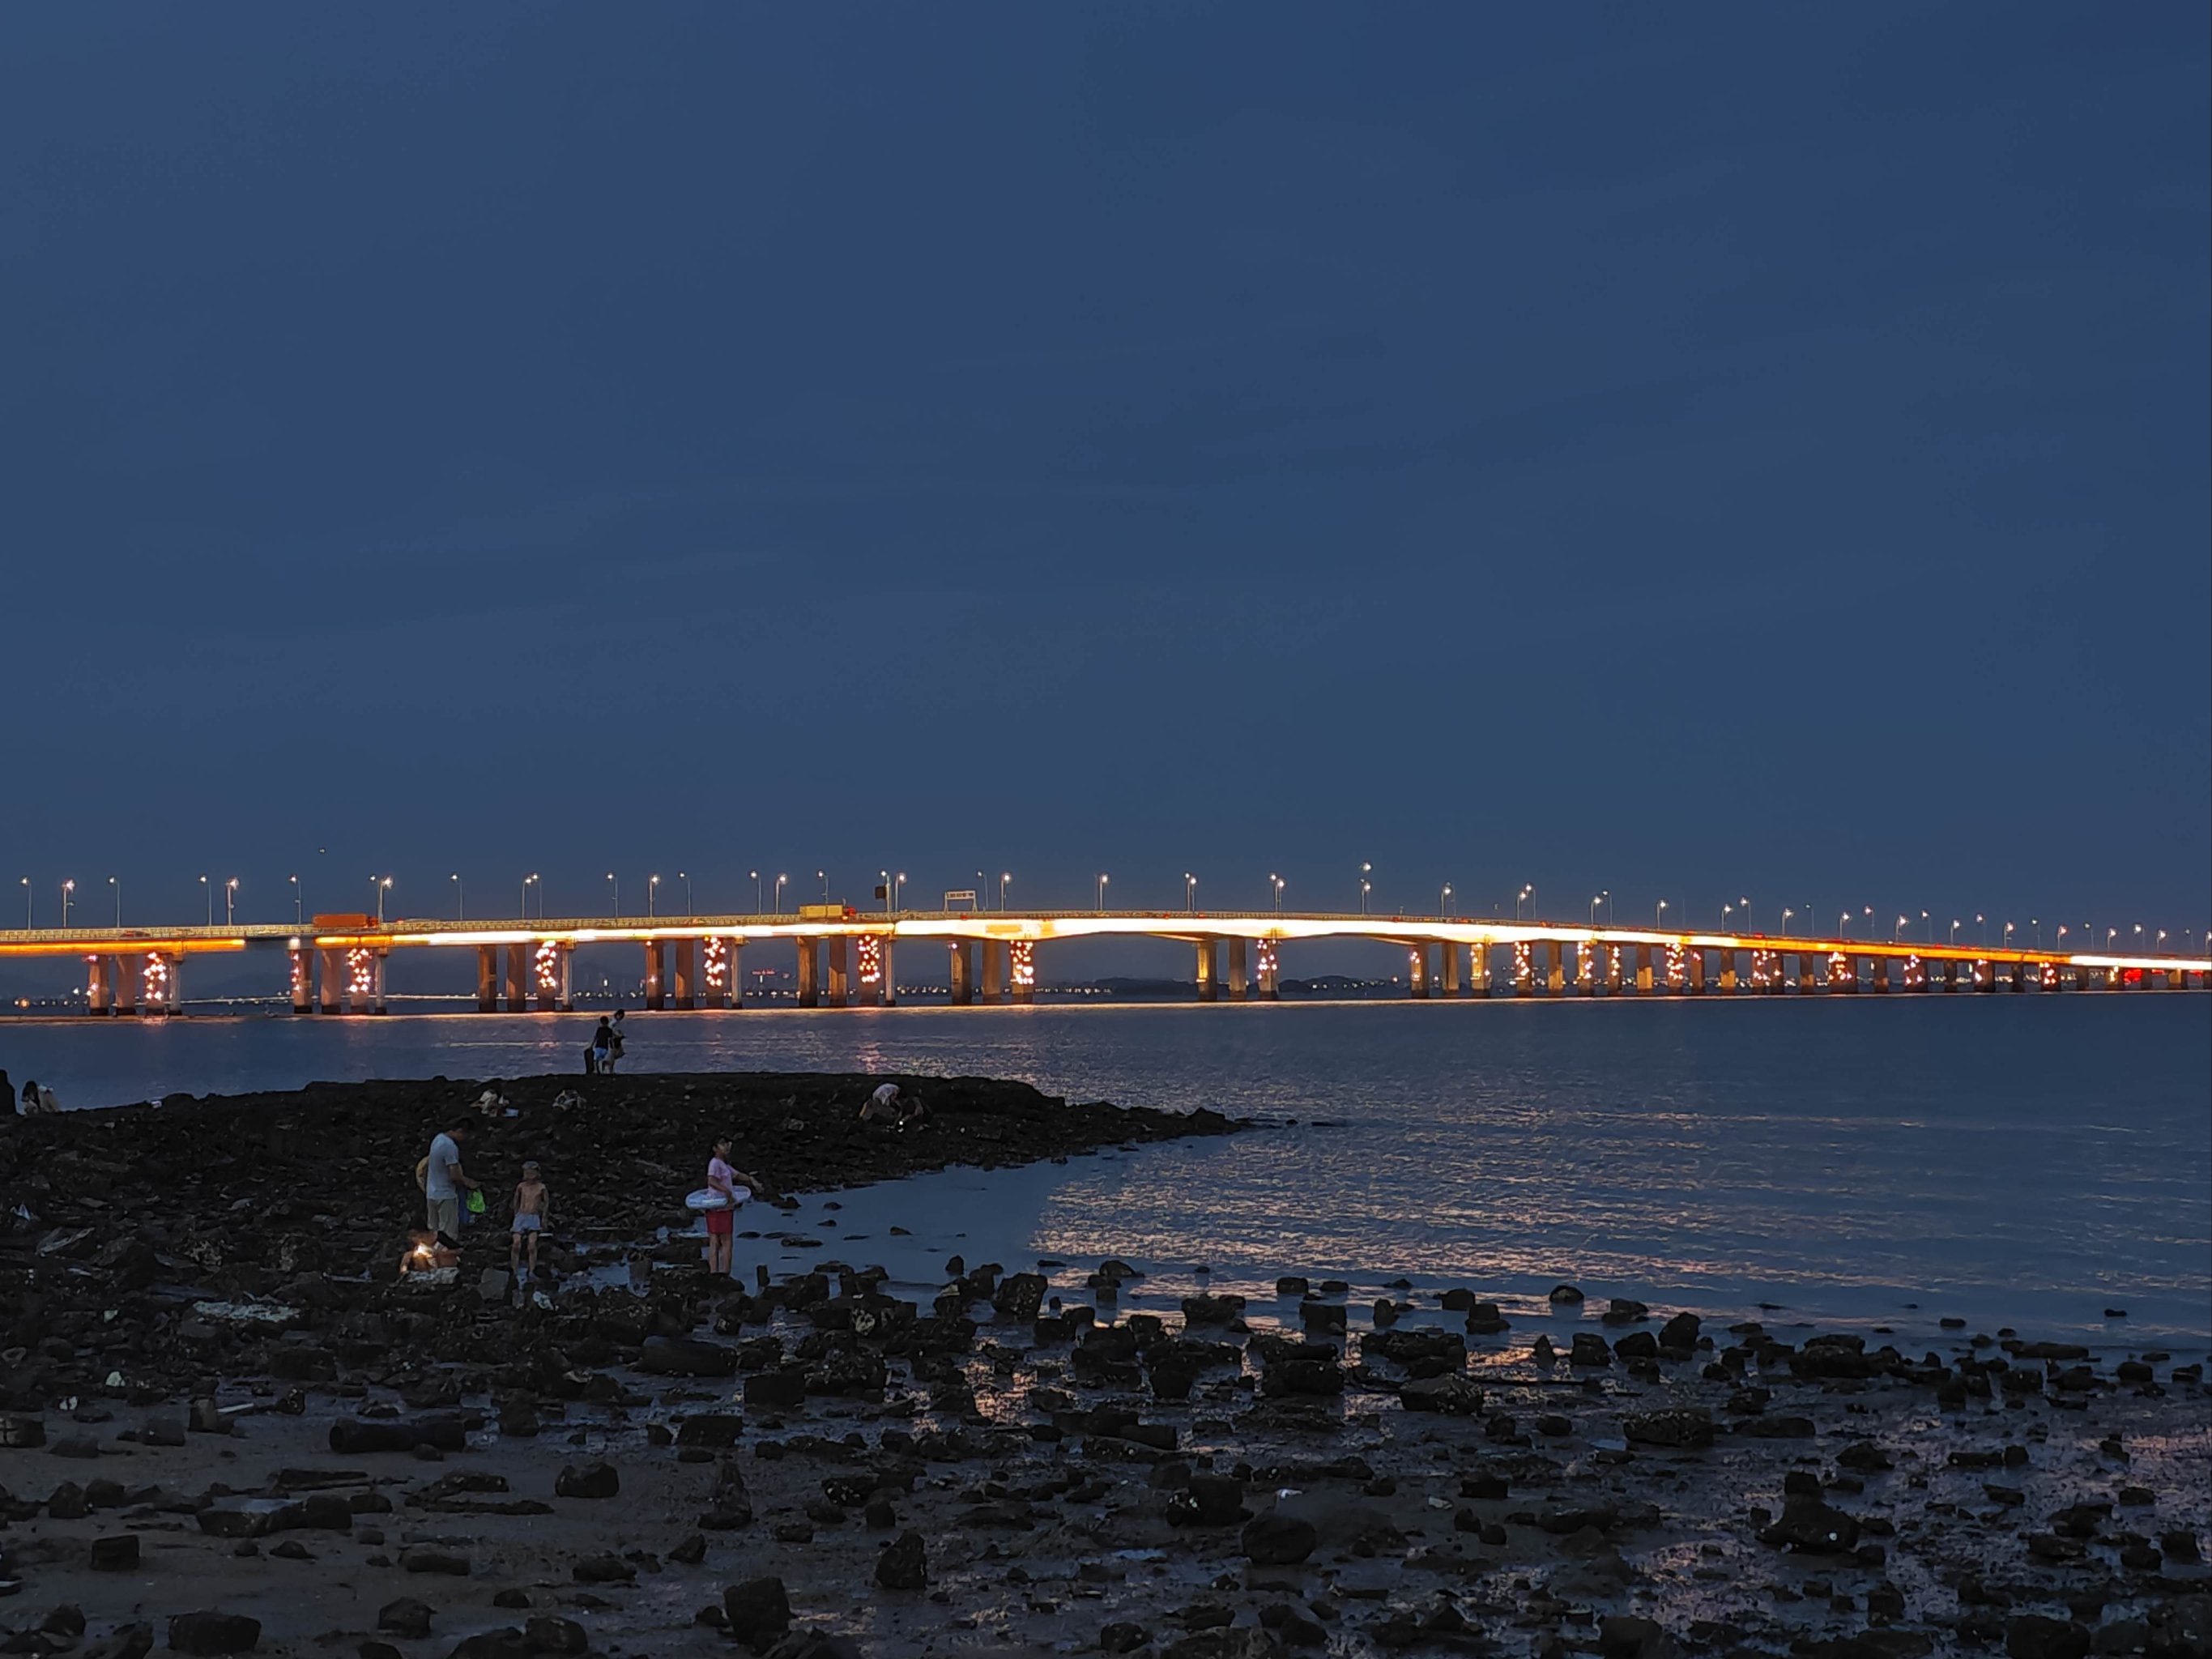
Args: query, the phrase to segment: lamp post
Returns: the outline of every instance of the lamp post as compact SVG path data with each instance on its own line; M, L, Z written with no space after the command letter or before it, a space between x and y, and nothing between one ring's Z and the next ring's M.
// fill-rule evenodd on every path
M687 871L678 870L678 879L684 884L687 919L696 919L696 915L692 881Z
M385 896L394 883L390 876L380 878L372 876L371 879L375 894L377 905L377 921L380 927L385 922Z
M1282 894L1285 883L1279 874L1272 874L1269 878L1274 913L1279 916L1281 911Z
M465 921L465 884L458 872L449 874L449 880L453 885L456 895L456 921Z
M1948 944L1951 947L1955 948L1957 931L1962 924L1959 919L1955 919L1949 925Z
M118 878L112 874L107 879L113 897L114 925L119 931L122 922L121 890Z
M1893 943L1901 942L1902 929L1907 925L1909 918L1904 915L1900 915L1897 919L1893 933Z
M903 884L908 878L904 872L896 872L892 878L891 884L894 912L900 908L900 895Z
M544 898L539 873L531 872L524 878L522 886L522 913L526 920L529 915L531 889L534 886L539 886L539 915L542 920L544 913Z
M1745 915L1745 931L1747 935L1755 932L1752 919L1751 901L1747 897L1740 897L1738 904Z
M234 877L228 879L225 884L226 907L226 927L234 925L234 907L236 892L240 884L239 878Z
M615 873L609 871L604 878L610 886L611 895L610 918L619 918L620 912L618 881Z
M648 878L648 891L647 918L649 921L653 919L656 914L657 888L662 879L658 873L651 873Z
M2001 938L2001 947L2009 951L2011 938L2015 930L2015 925L2008 921L2003 924Z
M73 878L66 878L60 884L61 904L61 925L65 931L69 925L69 912L75 885Z
M781 895L788 879L787 873L779 873L775 878L775 907L772 914L781 915Z
M30 878L23 875L20 879L24 890L26 901L26 927L27 931L33 927L33 892Z
M207 927L212 928L212 899L213 889L206 874L202 874L198 878L204 890L204 923Z
M1839 915L1838 939L1848 939L1849 934L1848 931L1851 918L1851 913L1846 908Z
M1595 912L1603 897L1601 894L1593 896L1589 902L1589 927L1594 933L1596 927Z
M2031 917L2031 926L2034 931L2036 950L2040 951L2043 946L2042 927L2039 918Z
M1660 930L1662 924L1662 915L1665 909L1668 908L1668 902L1662 899L1656 902L1655 909L1654 931Z
M1011 873L1002 872L999 883L999 908L1002 915L1006 906L1006 892L1011 881Z
M1442 886L1440 896L1440 919L1449 920L1449 902L1453 895L1453 886L1448 883Z
M1987 945L1986 916L1981 913L1978 913L1975 919L1979 929L1979 937L1981 947L1985 950Z
M1515 919L1516 922L1521 919L1521 908L1524 900L1532 902L1534 890L1533 884L1526 884L1516 897L1516 909Z
M1796 913L1792 908L1785 907L1781 912L1780 927L1782 937L1788 937L1788 924Z
M1195 876L1191 872L1186 872L1184 878L1186 884L1186 911L1194 915L1194 900Z
M1363 861L1359 867L1359 889L1362 915L1368 913L1368 896L1371 890L1371 884L1369 878L1371 874L1371 863Z
M1097 890L1096 908L1102 913L1105 909L1104 900L1104 890L1110 878L1107 873L1102 872L1097 877Z
M884 915L887 919L891 913L890 872L886 869L879 870L879 886L883 899Z
M817 880L821 883L822 903L826 907L830 902L830 890L825 870L817 868Z
M1932 922L1929 919L1929 913L1924 909L1919 914L1923 924L1923 933L1926 942L1932 945Z
M765 909L763 881L759 870L754 869L749 872L750 878L756 881L756 915L762 914Z
M299 875L294 874L288 878L294 890L295 914L295 927L302 927L304 923L303 897Z
M1865 906L1863 910L1865 924L1865 937L1870 939L1874 937L1875 920L1875 913L1871 906Z

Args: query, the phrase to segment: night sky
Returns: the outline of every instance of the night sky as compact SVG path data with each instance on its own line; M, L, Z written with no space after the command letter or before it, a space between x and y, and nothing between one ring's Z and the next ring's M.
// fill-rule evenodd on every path
M1368 860L1378 908L1488 913L1530 881L1553 916L1612 889L1623 921L1662 896L1707 925L1741 895L1765 926L1783 905L2200 928L2212 908L2212 13L2202 5L738 7L18 5L0 15L0 537L6 550L10 757L0 887L54 921L64 877L98 920L119 874L128 921L198 920L201 873L241 878L244 915L288 918L295 871L314 909L360 908L389 871L395 910L450 914L457 870L473 913L515 909L527 870L573 915L688 869L702 908L750 908L754 867L864 902L881 866L907 871L910 902L1010 868L1018 902L1157 904L1264 905L1271 871L1297 908L1352 908Z

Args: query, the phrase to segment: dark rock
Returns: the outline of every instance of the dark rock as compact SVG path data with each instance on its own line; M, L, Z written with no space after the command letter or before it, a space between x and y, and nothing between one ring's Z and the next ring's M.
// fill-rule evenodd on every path
M1579 1332L1574 1334L1569 1358L1570 1364L1576 1367L1595 1368L1610 1367L1613 1357L1604 1340L1595 1333Z
M2090 1649L2091 1632L2081 1626L2032 1613L2008 1620L2005 1628L2005 1652L2008 1659L2086 1659Z
M248 1616L214 1611L198 1611L175 1615L167 1623L167 1644L177 1653L195 1656L212 1656L253 1651L259 1644L261 1622Z
M466 1430L462 1419L453 1417L429 1417L412 1420L368 1421L348 1419L334 1423L329 1433L330 1449L343 1455L355 1455L374 1453L412 1453L418 1445L428 1445L442 1451L459 1451L466 1447Z
M1480 1389L1465 1374L1456 1372L1407 1382L1400 1391L1401 1404L1407 1412L1425 1412L1458 1415L1474 1415L1480 1413L1484 1397Z
M1854 1517L1813 1496L1796 1495L1787 1498L1781 1517L1759 1533L1760 1542L1800 1553L1838 1554L1850 1553L1856 1547L1861 1526Z
M88 1565L93 1571L127 1571L137 1567L140 1558L140 1540L136 1534L124 1534L95 1538L91 1541Z
M657 1335L647 1336L637 1362L639 1370L655 1375L721 1378L737 1374L738 1352L733 1346L692 1337ZM747 1400L750 1399L750 1379L747 1379Z
M576 1583L585 1584L627 1583L635 1579L636 1568L628 1560L617 1555L603 1554L580 1559L572 1565L572 1577Z
M399 1598L386 1604L378 1613L377 1627L407 1640L424 1640L431 1635L433 1611L426 1603L411 1598Z
M879 1553L874 1573L875 1581L880 1587L895 1591L920 1592L927 1588L927 1553L922 1534L909 1528Z
M587 1653L591 1645L588 1635L582 1626L568 1619L550 1615L538 1615L528 1620L523 1633L525 1647L534 1656L580 1656Z
M1314 1524L1304 1519L1270 1511L1258 1516L1246 1524L1241 1536L1241 1547L1245 1559L1257 1565L1287 1565L1302 1562L1310 1555L1319 1539Z
M803 1406L806 1392L806 1374L802 1367L782 1370L764 1370L747 1376L743 1383L743 1401L747 1406L771 1408L790 1409Z
M459 1577L468 1576L471 1571L471 1563L465 1556L437 1550L412 1550L404 1555L401 1564L404 1571L414 1573Z
M1099 1644L1102 1652L1117 1655L1134 1652L1148 1644L1151 1639L1150 1634L1143 1626L1129 1622L1122 1621L1107 1624L1100 1632Z
M1700 1408L1674 1408L1629 1415L1624 1421L1624 1436L1631 1443L1701 1449L1712 1444L1716 1432L1709 1411Z
M762 1576L725 1589L722 1605L729 1635L757 1653L763 1653L790 1629L792 1613L784 1583L780 1577Z
M602 1462L582 1466L565 1466L556 1479L555 1492L556 1497L580 1499L610 1499L618 1495L620 1484L618 1473L612 1466Z
M683 1447L702 1447L718 1449L726 1449L735 1444L742 1434L744 1419L736 1413L707 1413L685 1418L677 1427L674 1443Z

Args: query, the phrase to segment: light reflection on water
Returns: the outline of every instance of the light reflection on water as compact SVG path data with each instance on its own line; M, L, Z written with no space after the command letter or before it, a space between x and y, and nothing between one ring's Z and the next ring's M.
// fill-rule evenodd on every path
M1468 1283L1504 1297L1536 1297L1557 1278L1663 1304L1738 1313L1770 1301L1809 1316L1873 1322L1954 1311L1982 1328L2088 1330L2107 1340L2206 1336L2212 1292L2212 998L2158 994L1704 1001L1085 1006L634 1016L632 1069L823 1068L1009 1075L1070 1097L1300 1121L1295 1127L1073 1163L965 1195L963 1218L1011 1268L1040 1254L1212 1267L1217 1285L1271 1288L1278 1273ZM0 1025L0 1066L56 1086L67 1103L291 1085L317 1078L572 1071L592 1018L552 1020L519 1016Z

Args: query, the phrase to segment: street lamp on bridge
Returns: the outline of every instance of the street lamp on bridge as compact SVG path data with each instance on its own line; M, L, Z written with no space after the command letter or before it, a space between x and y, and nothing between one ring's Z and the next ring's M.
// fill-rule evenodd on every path
M106 880L112 890L114 909L114 926L119 930L122 922L121 890L118 877L112 875Z
M1186 884L1186 911L1194 914L1194 890L1196 878L1192 872L1186 872L1184 878Z
M763 913L764 909L764 902L762 873L757 869L753 869L749 872L749 877L756 881L756 904L755 915Z
M24 876L20 878L26 897L26 930L29 930L33 925L33 893L31 879L28 876Z
M648 875L648 884L647 915L649 921L656 915L657 889L661 881L661 877L656 872Z
M213 890L208 876L204 873L198 878L204 890L205 926L212 927L212 898ZM373 884L376 878L371 877Z
M1281 910L1282 893L1285 884L1279 873L1271 873L1269 879L1273 905L1275 914L1279 915Z
M542 920L544 913L544 898L539 873L532 872L526 875L522 883L523 912L526 920L528 916L531 890L533 886L539 886L539 914Z
M234 877L228 879L225 884L226 903L226 927L234 926L234 909L235 896L240 884L240 879Z
M687 871L678 870L678 879L684 884L687 917L696 919L696 914L692 880Z
M1923 924L1923 932L1926 942L1932 945L1932 923L1929 919L1929 913L1923 909L1919 915Z
M1786 907L1780 912L1780 927L1782 935L1787 938L1788 926L1789 922L1796 914L1793 908Z
M1668 902L1662 899L1656 902L1654 924L1655 931L1660 928L1662 922L1662 915L1665 909L1668 908Z
M999 883L999 908L1001 914L1005 912L1006 902L1006 891L1011 880L1011 873L1002 872Z
M1978 913L1975 920L1980 930L1979 937L1982 948L1987 949L1986 918L1983 913Z
M1365 915L1368 910L1368 896L1371 890L1371 884L1368 878L1371 875L1372 863L1363 861L1359 867L1359 890L1361 903L1361 914Z
M1102 872L1097 876L1097 896L1096 908L1102 913L1105 909L1104 900L1104 892L1110 878L1107 873Z
M376 897L378 924L382 925L385 920L385 896L393 884L393 878L388 876L380 878L371 877Z
M465 884L458 872L449 874L449 881L453 884L456 893L456 921L465 921Z
M1449 902L1454 892L1452 885L1448 883L1443 885L1440 894L1440 918L1449 919Z
M302 926L304 920L303 898L299 875L294 874L287 878L295 890L295 927Z
M1955 948L1956 939L1956 933L1962 924L1960 920L1954 919L1949 926L1948 945Z
M619 917L620 913L618 881L614 872L610 872L605 874L605 878L611 887L611 917Z
M1901 942L1902 929L1907 925L1909 918L1901 913L1897 919L1893 928L1893 943Z
M816 875L822 884L822 903L826 906L830 903L830 890L825 871L818 868Z
M73 878L66 878L60 884L61 902L61 926L65 930L69 924L69 912L75 885Z
M775 878L775 906L774 914L780 915L782 892L788 880L787 874L780 872Z
M1533 884L1526 884L1516 896L1516 911L1515 919L1516 922L1521 919L1521 909L1523 901L1532 901L1534 890Z

